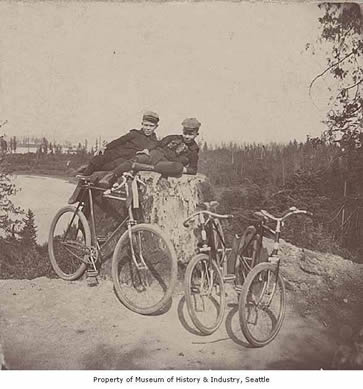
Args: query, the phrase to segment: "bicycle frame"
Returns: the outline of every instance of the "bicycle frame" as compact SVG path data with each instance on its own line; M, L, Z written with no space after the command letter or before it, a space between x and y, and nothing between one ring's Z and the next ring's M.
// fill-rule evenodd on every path
M226 259L226 252L231 249L228 249L225 241L216 225L215 220L212 216L207 214L207 218L205 217L205 213L202 211L199 215L199 222L202 238L202 247L197 250L201 253L210 253L209 257L215 260L219 266L223 265ZM218 236L223 247L222 250L223 252L221 261L218 261L217 255L218 251L214 237L213 230L217 232Z
M283 216L279 218L272 215L264 210L255 213L256 216L263 217L259 223L259 228L262 233L261 237L265 236L264 234L266 230L274 236L274 244L273 249L270 255L268 260L271 264L276 265L275 280L270 279L271 275L269 271L267 275L268 278L264 284L263 291L261 292L259 300L257 301L257 305L269 306L274 295L277 284L277 280L279 276L280 267L279 248L281 232L281 229L285 220L289 217L293 215L300 214L306 214L312 217L312 213L304 210L300 210L295 207L291 207ZM267 221L270 220L276 223L276 228L274 230L266 225ZM267 289L272 281L272 290L265 293L266 287ZM266 301L264 298L266 295Z
M139 194L137 184L137 182L142 182L134 175L128 173L123 175L123 181L117 186L117 190L125 188L125 197L114 195L112 191L108 190L106 191L88 181L83 181L81 188L83 191L73 216L70 223L71 226L78 211L84 209L88 200L91 235L91 250L90 261L95 271L97 270L95 263L98 257L94 258L92 251L96 249L101 258L108 255L110 250L113 250L126 223L130 241L132 243L132 234L131 227L137 224L133 212L133 207L139 207ZM127 202L131 196L131 200L128 206L128 216L122 221L105 241L101 244L97 236L94 207L93 191L99 191L103 192L103 198L104 198ZM131 244L131 256L136 267L140 270L145 270L147 267L143 258L142 253L138 255L139 261L137 260L133 244ZM67 229L65 236L68 232Z

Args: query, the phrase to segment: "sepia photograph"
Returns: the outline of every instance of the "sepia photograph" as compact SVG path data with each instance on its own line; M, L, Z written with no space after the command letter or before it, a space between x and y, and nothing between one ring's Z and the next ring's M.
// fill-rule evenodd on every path
M203 371L274 371L363 370L363 3L254 1L33 1L0 1L0 370ZM258 383L257 378L221 379L212 383Z

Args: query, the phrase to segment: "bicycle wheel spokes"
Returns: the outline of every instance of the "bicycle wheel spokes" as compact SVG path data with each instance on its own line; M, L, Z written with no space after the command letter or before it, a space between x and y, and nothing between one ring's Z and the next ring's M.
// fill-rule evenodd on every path
M53 267L56 273L62 278L68 280L72 280L77 278L82 275L85 269L89 254L90 240L90 234L88 225L84 215L80 212L75 213L74 207L65 207L58 212L51 226L48 244L49 256Z
M210 262L209 256L195 256L188 266L186 272L186 279L185 290L187 307L191 318L195 326L204 334L209 334L213 332L218 328L222 321L225 307L225 299L223 279L219 268L214 261Z
M87 249L85 242L84 234L78 216L76 216L70 225L72 215L68 214L62 215L57 224L54 234L54 252L56 257L59 258L58 265L65 274L72 274L77 270L84 260L84 257L87 253Z
M250 274L242 291L241 296L239 309L242 331L250 343L257 347L265 345L274 339L281 327L285 310L285 290L282 278L277 273L276 267L265 263L263 266L257 266Z
M135 226L131 231L131 239L129 231L122 241L122 244L115 251L113 265L113 273L116 290L122 302L131 309L140 313L149 314L158 310L164 305L166 297L170 295L176 281L176 260L170 249L169 245L157 229L156 231L153 226L143 227Z

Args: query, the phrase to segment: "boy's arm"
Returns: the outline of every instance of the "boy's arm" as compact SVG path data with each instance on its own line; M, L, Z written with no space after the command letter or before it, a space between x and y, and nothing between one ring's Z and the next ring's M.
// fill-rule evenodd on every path
M156 146L154 147L162 147L160 148L167 146L170 141L173 140L174 136L175 135L169 135L163 138L159 141L158 141Z
M114 140L107 144L106 149L109 150L121 145L132 139L133 139L134 136L133 131L131 131L126 134Z
M190 161L187 167L184 167L183 172L185 174L196 175L197 173L198 164L199 154L199 150L195 150L197 151L193 151L190 157Z

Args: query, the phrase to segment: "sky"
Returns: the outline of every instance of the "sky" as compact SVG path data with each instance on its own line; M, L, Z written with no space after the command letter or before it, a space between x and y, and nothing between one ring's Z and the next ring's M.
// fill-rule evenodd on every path
M187 117L196 117L201 123L201 138L211 143L226 142L286 142L293 139L304 140L307 134L318 136L324 128L322 123L326 110L326 93L317 85L313 102L308 94L308 86L313 77L324 69L324 58L310 55L304 49L307 42L313 42L318 36L318 21L319 11L316 4L270 4L223 2L199 3L182 2L172 3L32 2L0 2L0 121L9 120L0 132L19 136L36 135L58 140L83 141L86 137L91 144L99 136L107 140L113 139L133 128L139 128L143 111L150 110L158 112L161 118L158 133L160 137L181 131L181 121Z

